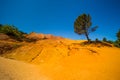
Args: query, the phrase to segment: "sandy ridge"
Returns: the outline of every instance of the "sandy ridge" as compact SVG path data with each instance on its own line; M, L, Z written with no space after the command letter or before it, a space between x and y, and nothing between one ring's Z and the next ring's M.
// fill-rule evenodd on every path
M47 78L40 73L40 69L35 65L30 64L18 61L7 59L0 57L0 80L49 80Z

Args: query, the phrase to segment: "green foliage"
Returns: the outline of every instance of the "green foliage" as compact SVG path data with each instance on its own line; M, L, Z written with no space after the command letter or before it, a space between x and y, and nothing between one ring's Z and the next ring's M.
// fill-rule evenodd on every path
M95 42L98 42L100 40L97 38L96 37Z
M0 33L3 33L17 40L23 40L21 39L25 36L22 35L26 33L23 32L18 30L15 26L7 25L1 25L0 28Z
M116 43L115 42L111 40L107 40L107 38L105 36L102 41L105 42L112 44Z
M2 24L0 24L0 27L2 27Z
M117 39L116 41L108 40L104 38L103 37L103 41L107 42L114 45L115 46L120 48L120 30L119 30L116 35Z
M118 40L120 41L120 30L119 30L116 35Z
M83 14L79 16L78 17L75 21L74 24L74 32L78 34L79 35L80 35L84 34L86 37L89 43L90 41L90 39L88 35L90 34L88 33L95 31L97 28L97 26L96 26L92 28L89 27L92 25L91 18L92 17L88 14Z
M117 39L114 44L115 46L120 48L120 30L119 30L116 35L117 37Z
M115 46L120 48L120 41L118 40L116 40L114 44Z
M105 42L107 42L107 38L104 37L102 41Z

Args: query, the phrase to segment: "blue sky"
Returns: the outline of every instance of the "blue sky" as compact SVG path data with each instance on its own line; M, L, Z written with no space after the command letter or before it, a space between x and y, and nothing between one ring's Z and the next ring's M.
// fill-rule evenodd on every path
M20 29L21 30L28 33L32 32L32 31L40 33L51 34L59 36L61 36L72 39L86 39L86 37L84 36L80 36L75 33L74 32L74 22L75 20L80 14L85 13L90 14L92 18L92 25L93 27L97 25L100 27L94 32L89 35L91 39L95 39L96 38L101 39L104 37L105 37L111 40L115 40L116 38L116 33L120 27L120 0L0 0L0 24L9 24L14 25Z

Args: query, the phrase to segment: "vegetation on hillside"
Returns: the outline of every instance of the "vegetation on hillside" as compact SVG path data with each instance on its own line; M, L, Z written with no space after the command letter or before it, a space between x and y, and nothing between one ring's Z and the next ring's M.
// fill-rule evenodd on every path
M120 30L119 30L116 35L117 37L117 39L114 43L115 46L120 48Z
M102 41L97 38L96 37L95 41L91 41L88 35L89 35L89 33L94 31L98 28L96 27L98 26L91 28L90 27L92 23L91 24L91 19L90 15L84 14L83 14L79 16L74 23L74 27L75 33L79 34L79 35L83 34L87 37L88 43L89 44L91 44L96 43L94 44L104 42L112 44L115 46L120 48L120 29L116 34L117 40L114 41L110 40L108 40L105 36ZM12 25L4 25L0 24L0 33L5 34L12 38L13 39L17 40L18 41L23 41L32 42L35 41L24 36L27 34L21 31L16 27Z
M117 47L120 47L120 30L118 31L116 35L117 39L116 41L108 40L106 40L108 39L104 37L102 41L97 38L96 37L95 41L91 41L91 39L89 37L89 33L92 32L97 31L95 30L99 27L97 26L91 28L92 23L91 20L91 16L88 14L83 14L79 16L78 17L75 21L74 24L74 32L78 34L79 35L83 35L81 34L85 35L88 41L88 44L96 43L100 43L104 42L112 44Z
M112 44L115 46L120 48L120 29L116 34L117 40L113 41L111 40L107 40L107 38L105 36L101 42L104 42ZM97 37L95 41L98 41L98 39ZM100 40L99 39L99 41L100 41Z
M0 24L0 33L3 33L9 36L14 39L19 40L17 41L22 41L24 37L24 34L27 34L19 30L18 29L18 28L12 25L4 25Z

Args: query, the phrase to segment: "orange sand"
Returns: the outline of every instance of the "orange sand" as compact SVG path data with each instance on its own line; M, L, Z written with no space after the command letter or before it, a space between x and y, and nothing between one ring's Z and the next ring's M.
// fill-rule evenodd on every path
M12 79L13 80L120 80L120 49L115 47L99 46L101 47L93 46L94 45L86 46L82 46L78 43L85 42L83 41L77 41L65 39L52 39L48 40L42 40L38 41L35 43L24 43L24 46L21 47L9 53L2 55L5 57L17 60L21 60L25 62L23 62L6 59L1 58L0 61L0 68L2 71L0 74L1 75L4 77L5 73L7 73L14 78L13 76L14 76L18 77L15 79ZM0 80L10 80L10 79L6 78L7 79L2 79L2 77L0 77ZM14 64L16 66L10 66ZM29 74L31 75L29 76L25 76ZM9 64L11 65L6 65ZM22 71L19 70L21 69ZM19 79L16 79L18 78L19 77ZM32 68L31 66L32 64ZM2 66L2 70L1 68ZM10 71L11 69L11 73ZM39 79L38 77L39 75Z

